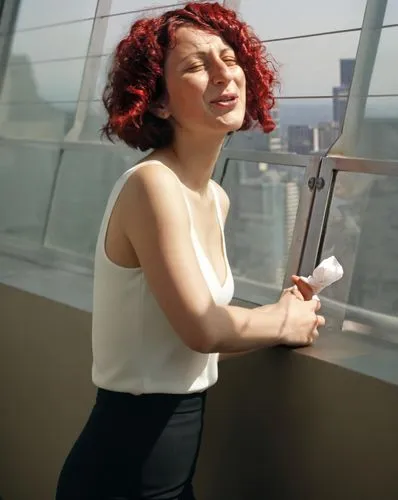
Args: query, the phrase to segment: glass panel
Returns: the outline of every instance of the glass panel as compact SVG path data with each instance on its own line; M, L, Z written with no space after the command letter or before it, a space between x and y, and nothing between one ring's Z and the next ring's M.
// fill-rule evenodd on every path
M352 138L345 153L347 155L381 159L398 159L398 78L396 72L391 70L391 65L398 57L398 28L383 28L372 74L368 98L366 103L363 118L359 113L358 117L359 121L354 130L356 137L352 133ZM362 102L357 103L362 108Z
M308 154L324 152L334 143L339 134L340 128L339 123L334 121L335 115L334 111L336 99L317 99L279 99L276 106L272 112L274 120L278 127L269 135L265 134L258 130L239 132L231 136L226 147L236 149L250 149L277 152L294 152L304 154Z
M231 207L226 227L226 234L228 257L236 280L235 297L258 303L274 302L279 298L284 277L287 258L291 242L299 200L300 186L304 178L305 169L300 167L292 167L245 161L230 161L223 184L231 200Z
M344 320L343 330L360 333L369 337L381 338L398 343L398 265L398 228L396 215L398 208L398 177L346 172L338 172L337 176L326 231L322 254L322 259L334 254L344 267L345 274L342 280L323 292L323 296L348 305L347 310L330 306L328 310L328 323L330 328Z
M63 105L54 103L48 103L26 104L26 103L7 105L0 103L0 134L2 137L19 139L29 139L60 140L71 127L74 120L76 104Z
M20 239L38 242L42 241L51 195L52 188L59 158L59 150L54 147L44 147L26 146L20 143L8 145L3 142L1 146L0 163L0 240L8 236Z
M372 75L369 94L398 94L398 71L391 71L391 63L398 60L398 28L384 28L382 31Z
M282 149L281 136L280 129L278 128L269 134L264 134L261 130L257 129L234 133L228 140L225 147L235 149L244 149L260 151L281 151Z
M110 147L109 152L102 150L97 152L94 148L89 151L65 151L62 160L61 166L57 180L53 203L51 209L45 244L50 247L66 250L72 253L89 257L93 257L100 223L105 209L105 205L111 190L118 177L134 163L134 153L127 155Z
M389 0L387 6L384 21L384 25L398 23L398 3L394 0Z
M84 59L71 60L47 63L29 64L22 64L12 65L7 68L2 95L2 99L3 103L29 102L68 101L77 101L79 94L85 61Z
M364 119L361 124L358 130L358 141L355 147L350 154L359 157L387 160L396 160L398 157L398 96L394 97L376 97L367 99Z
M106 117L105 110L101 102L90 102L89 105L86 118L85 119L80 137L80 140L87 141L100 140L101 133L100 130L106 121Z
M134 21L142 17L155 16L159 15L168 10L168 8L164 9L160 8L142 12L135 12L123 15L119 15L108 18L107 30L103 47L101 54L108 54L112 53L121 39L128 34L130 28ZM132 11L130 7L129 11Z
M114 51L115 47L119 42L128 32L131 26L135 20L140 18L158 16L169 10L172 10L179 7L178 2L170 0L170 2L157 0L141 1L134 0L134 3L128 0L122 0L117 2L113 2L111 13L115 14L114 9L119 12L126 12L126 14L114 15L107 19L107 30L104 45L101 54L108 54ZM147 8L152 6L157 7L161 5L167 6L142 11L138 11L140 3L142 3L142 8ZM185 4L187 2L180 2L181 4ZM108 15L105 12L105 17ZM122 7L128 7L125 9Z
M110 13L113 14L140 10L141 9L147 9L151 7L161 7L165 5L170 5L170 9L172 9L171 5L180 3L185 4L185 1L173 0L134 0L134 4L131 0L113 0Z
M308 38L271 42L266 44L267 50L276 61L279 68L280 96L332 96L335 86L343 87L347 94L352 75L353 65L356 55L359 38L359 32L326 35ZM348 59L352 61L343 65L339 61ZM349 82L343 82L349 78Z
M100 56L100 65L96 84L93 99L98 100L102 99L102 95L105 85L107 79L107 75L111 65L112 61L112 55Z
M37 30L16 33L13 38L11 53L9 61L10 64L17 64L24 61L29 62L33 62L39 60L58 59L82 56L86 55L93 21L87 21Z
M280 0L276 2L263 2L263 0L242 0L239 9L244 20L253 27L262 40L291 36L361 27L365 10L366 0L351 0L347 2L343 0L337 0L330 2L315 0Z
M21 0L16 27L17 31L23 29L45 25L56 23L61 23L76 20L94 17L97 0L87 0L83 1L77 0L69 0L66 2L63 0Z

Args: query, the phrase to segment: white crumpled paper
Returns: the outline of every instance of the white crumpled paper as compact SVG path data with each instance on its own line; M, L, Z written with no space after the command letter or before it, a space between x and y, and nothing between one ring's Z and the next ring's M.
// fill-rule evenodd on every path
M344 273L342 266L334 256L331 256L320 263L314 270L312 275L307 278L303 277L301 278L310 285L314 292L313 299L318 299L318 294L324 289L342 278Z

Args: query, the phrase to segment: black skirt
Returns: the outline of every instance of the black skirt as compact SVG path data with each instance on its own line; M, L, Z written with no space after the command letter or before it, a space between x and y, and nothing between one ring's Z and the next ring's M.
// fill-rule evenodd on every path
M95 405L87 423L65 462L60 475L57 489L56 500L168 500L172 499L193 500L192 478L194 473L201 440L206 393L198 393L187 395L157 394L147 394L138 396L99 389Z

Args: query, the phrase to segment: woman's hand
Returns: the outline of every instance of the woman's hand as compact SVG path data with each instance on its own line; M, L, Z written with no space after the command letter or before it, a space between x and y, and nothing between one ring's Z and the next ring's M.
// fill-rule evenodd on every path
M294 286L284 289L281 296L283 296L286 294L292 294L300 300L305 301L311 300L314 294L311 286L307 283L301 278L299 276L293 275L291 278Z
M279 312L283 318L281 332L281 344L298 347L301 346L311 345L319 336L318 328L325 325L325 318L317 313L321 306L319 300L308 299L309 295L309 291L307 287L302 287L304 294L293 287L284 291L277 305Z

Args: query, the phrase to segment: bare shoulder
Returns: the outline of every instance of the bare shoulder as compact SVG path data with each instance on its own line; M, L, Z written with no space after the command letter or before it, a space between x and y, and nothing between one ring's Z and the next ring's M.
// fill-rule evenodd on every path
M169 189L175 189L179 188L176 176L166 165L156 161L148 161L141 165L139 163L134 169L134 170L129 176L122 191L127 191L130 195L132 191L141 191L152 192L153 190L158 191L167 195Z
M138 165L128 178L120 193L121 202L125 210L139 209L146 205L148 205L161 213L167 207L171 208L177 204L183 203L183 199L181 187L175 174L166 165L149 161L142 165Z
M227 218L230 206L230 201L228 195L224 189L219 184L212 180L211 182L212 182L215 187L217 191L218 197L220 201L221 207L223 213L224 223L226 219Z
M124 184L119 197L120 221L122 230L128 237L134 248L138 239L142 240L144 232L154 232L157 238L170 238L174 228L178 228L183 233L189 229L189 218L186 210L182 189L177 177L167 166L158 162L145 162L145 164L134 170Z

